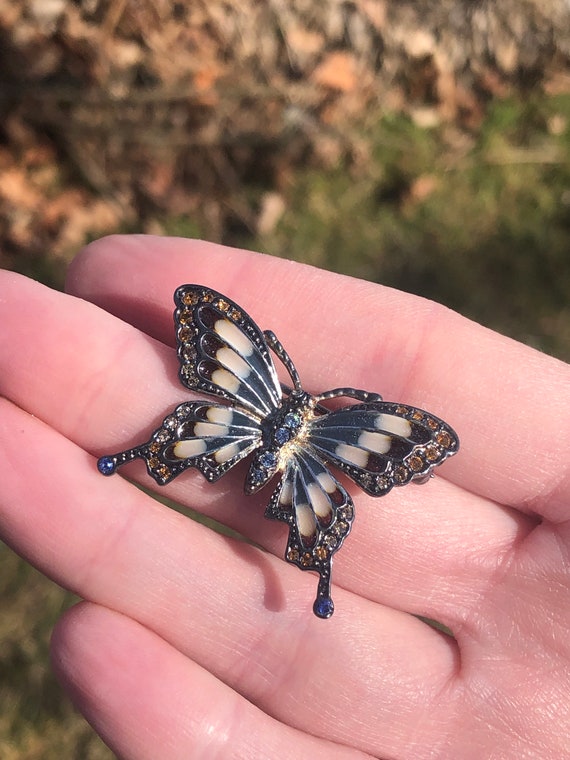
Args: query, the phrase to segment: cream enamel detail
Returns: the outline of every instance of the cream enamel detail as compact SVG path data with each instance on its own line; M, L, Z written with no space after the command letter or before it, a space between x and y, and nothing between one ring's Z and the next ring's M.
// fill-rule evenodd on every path
M241 384L238 378L226 369L216 369L212 374L211 380L214 384L219 386L229 393L235 394L239 391Z
M412 431L412 425L408 420L394 415L384 414L378 414L374 425L380 430L408 439Z
M326 492L319 483L315 482L308 485L307 490L311 505L316 515L323 518L330 516L332 511L331 502L329 497Z
M230 346L236 350L236 352L242 356L251 356L255 351L255 347L246 335L233 323L225 319L221 319L215 322L214 328L215 332Z
M338 445L335 450L335 453L338 458L347 462L357 467L365 468L369 457L368 452L353 445L343 443Z
M176 443L174 447L174 455L180 459L185 459L195 457L206 452L207 446L205 440L197 438L196 439L182 440Z
M246 380L252 370L249 364L231 348L225 347L218 350L216 354L216 359L220 364L242 380Z
M388 452L391 448L392 438L387 435L379 433L365 431L360 434L358 441L358 446L368 451L384 454Z
M206 417L210 422L219 424L228 425L232 423L234 415L233 410L229 407L211 406L207 411Z
M301 503L303 504L296 504L295 507L296 520L298 529L301 535L306 538L314 535L317 529L317 525L314 512L308 504Z

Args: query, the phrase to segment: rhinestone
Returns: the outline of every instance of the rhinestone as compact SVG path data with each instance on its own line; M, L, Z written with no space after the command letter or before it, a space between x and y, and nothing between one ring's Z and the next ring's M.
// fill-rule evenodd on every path
M238 321L242 318L242 314L239 310L235 309L231 309L229 316L233 321Z
M226 301L222 299L217 302L217 306L221 311L226 312L230 309L230 304Z
M346 522L342 520L340 521L339 521L335 524L334 529L337 535L340 536L344 535L348 530L349 526L347 522Z
M177 426L178 422L175 416L170 416L165 419L163 423L164 427L171 430L175 428Z
M315 600L313 607L313 610L316 616L323 619L327 619L331 617L334 611L334 603L330 597L323 597Z
M161 447L159 443L156 440L149 445L149 451L153 453L157 453L159 452Z
M426 421L429 428L433 430L437 429L438 425L438 423L432 418L428 418Z
M99 459L97 463L97 467L100 473L107 476L113 474L116 468L116 464L114 458L108 456L104 456Z
M295 548L290 548L287 553L287 558L289 561L296 562L299 560L299 551Z
M251 479L254 484L255 484L259 483L263 481L265 477L265 473L260 469L256 468L251 471Z
M381 489L385 489L389 487L389 479L384 476L380 476L376 478L375 484L376 488Z
M322 546L318 546L314 551L315 557L319 560L324 560L327 558L328 554L327 549Z
M329 550L334 550L338 545L338 540L335 536L331 534L327 534L324 539L324 542L326 546L327 546Z
M424 415L418 410L417 410L413 413L412 418L414 420L419 421L423 420Z
M170 476L171 472L171 470L167 467L164 465L162 465L157 468L157 473L160 477L160 478L165 480L166 479Z
M202 295L202 298L203 302L208 303L212 303L214 299L213 293L207 292Z
M156 442L161 443L163 443L169 440L170 438L169 434L164 430L160 430L156 435L155 438Z
M284 426L293 430L297 429L301 425L302 419L299 414L294 412L286 413L283 423Z
M405 407L400 405L396 407L395 412L398 414L406 414L408 410L407 407Z
M340 519L349 520L353 519L354 511L351 506L346 506L338 510L337 515Z
M443 447L448 449L451 445L451 437L446 431L442 431L437 434L436 439L437 443Z
M434 445L430 445L426 448L425 453L426 459L431 462L436 461L439 457L440 453L438 448Z
M280 427L275 431L274 436L275 441L278 445L282 445L286 443L290 440L291 436L291 431L285 427Z
M151 469L154 469L158 467L160 463L160 460L155 456L151 456L148 460L148 464Z
M300 561L303 566L306 567L310 566L313 562L313 558L311 553L307 552L305 552L302 556Z
M407 468L403 466L396 467L394 474L394 478L397 482L402 483L406 481L408 477L408 472Z
M180 324L185 325L192 323L193 319L192 311L188 310L182 310L179 315L178 320Z
M424 465L423 461L420 456L415 455L408 460L408 464L411 469L415 472L419 472L423 469Z
M182 327L178 332L178 339L181 343L185 343L191 340L193 335L193 331L188 327Z
M272 452L267 451L260 455L259 460L258 460L262 467L269 469L273 469L277 464L277 456Z
M181 300L187 306L194 305L197 303L198 299L196 295L192 293L184 293Z

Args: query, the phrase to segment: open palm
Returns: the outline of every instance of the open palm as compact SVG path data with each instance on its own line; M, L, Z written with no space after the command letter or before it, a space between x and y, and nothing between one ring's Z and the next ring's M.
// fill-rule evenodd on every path
M389 289L275 259L195 241L132 236L108 238L89 246L72 264L65 296L12 273L0 272L0 531L5 540L48 575L86 600L64 616L53 637L54 666L80 709L119 757L137 760L188 758L311 759L558 759L570 756L570 482L567 451L570 427L570 371L565 365L478 326L434 304ZM352 489L357 513L353 531L335 562L335 616L326 622L311 614L315 579L282 562L287 529L262 518L268 494L242 495L243 471L229 473L214 486L190 471L160 493L224 523L266 550L219 534L159 503L122 478L103 479L96 470L97 455L139 442L173 406L189 397L177 378L171 299L176 286L189 281L206 284L240 302L261 326L275 329L311 392L351 384L428 410L448 421L461 435L462 453L444 465L428 485L395 490L378 500ZM415 617L434 618L453 631L453 639ZM124 473L150 485L139 461Z

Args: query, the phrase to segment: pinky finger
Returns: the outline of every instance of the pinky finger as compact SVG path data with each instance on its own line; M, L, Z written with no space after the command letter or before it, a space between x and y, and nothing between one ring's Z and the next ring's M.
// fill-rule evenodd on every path
M256 760L297 760L302 757L332 760L367 760L370 756L307 734L273 719L145 627L124 615L94 604L83 602L66 613L56 628L52 641L52 657L57 674L78 708L112 750L124 760L183 760L193 759Z

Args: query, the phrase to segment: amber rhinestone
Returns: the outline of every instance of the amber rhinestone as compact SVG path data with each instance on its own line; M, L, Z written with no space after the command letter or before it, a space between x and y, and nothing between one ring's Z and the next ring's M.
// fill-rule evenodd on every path
M307 552L305 553L304 553L300 560L302 565L306 567L311 565L313 561L313 558L311 553Z
M408 461L408 466L416 473L421 471L424 467L424 463L421 457L417 455L413 455Z
M384 476L379 476L376 480L375 484L376 488L383 489L385 489L389 487L389 479Z
M196 381L196 374L193 367L189 366L184 366L181 371L185 378L187 382L192 382Z
M190 293L185 293L181 299L183 303L187 306L194 305L198 302L198 298L196 294Z
M155 441L149 445L149 450L153 453L157 453L159 452L161 447L159 443Z
M191 323L193 318L192 312L190 310L184 309L186 310L181 311L178 318L179 323L183 325L186 325Z
M338 510L337 515L340 519L349 520L353 519L354 509L350 506L346 506Z
M220 299L216 304L219 309L223 312L227 312L230 308L230 304L226 301L222 299Z
M165 479L169 477L171 473L171 470L167 467L164 465L162 465L156 469L159 476L163 479Z
M328 557L328 553L325 547L321 546L318 546L314 551L315 556L319 560L324 560Z
M214 299L214 297L212 293L208 292L206 292L202 297L203 302L208 303L212 303Z
M408 410L406 407L402 406L397 406L395 410L396 413L399 414L406 414Z
M405 482L408 476L408 471L405 466L400 466L395 469L394 476L396 482L402 483Z
M178 338L181 343L185 343L191 340L193 333L191 329L187 327L182 327L178 332Z
M165 430L161 430L156 434L155 438L156 442L160 443L164 443L170 439L170 435Z
M440 452L438 448L433 445L429 445L431 446L426 447L425 454L427 460L431 462L435 461L439 458Z
M417 410L413 413L412 418L414 420L419 421L423 420L424 415L419 411Z
M155 456L151 456L148 461L148 463L149 467L153 469L159 466L160 462L160 460Z
M429 428L433 430L437 429L438 425L437 421L432 418L428 418L426 421Z
M185 345L182 351L182 355L185 361L193 361L196 357L197 353L195 347L190 344L189 345Z
M333 550L337 547L338 543L338 539L333 535L329 534L324 537L324 542L329 549Z
M441 445L441 446L445 448L449 448L451 444L451 437L446 431L442 431L437 434L436 439L437 443Z
M335 524L334 529L337 535L341 536L345 534L348 530L349 526L347 522L346 522L342 520L340 521L339 521Z
M242 314L239 310L235 309L232 309L229 314L230 318L234 321L238 321L242 318Z
M287 555L287 559L290 561L295 562L299 561L299 551L296 549L292 548L288 551Z

